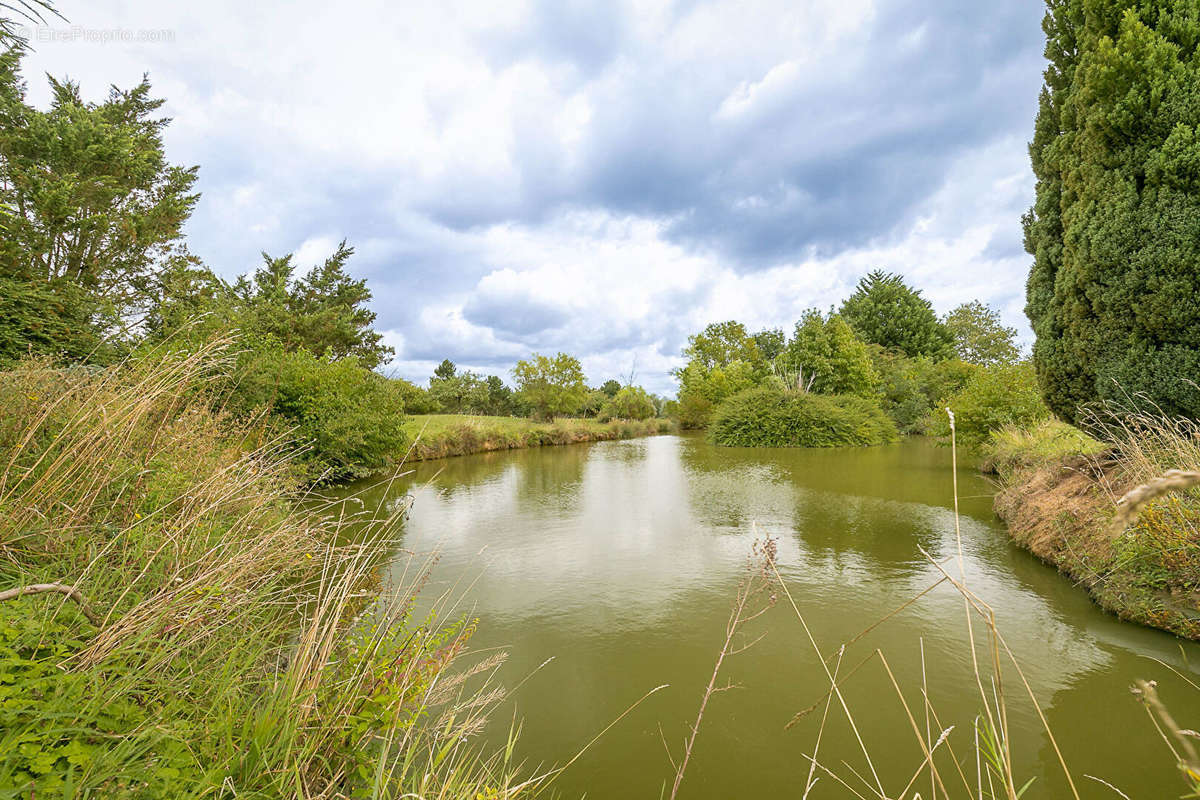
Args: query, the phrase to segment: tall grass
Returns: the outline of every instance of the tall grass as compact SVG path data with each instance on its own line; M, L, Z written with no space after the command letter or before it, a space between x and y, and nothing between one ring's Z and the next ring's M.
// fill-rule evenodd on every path
M59 370L36 361L0 375L0 620L0 795L132 797L511 797L516 793L511 747L485 757L471 744L489 709L504 695L492 682L500 656L480 660L466 654L472 622L445 618L446 597L421 620L412 617L427 565L412 561L398 589L382 590L378 570L396 552L395 525L405 508L374 522L302 493L294 479L292 448L252 424L237 423L196 399L230 367L229 342L215 342L195 353L156 352L105 371Z
M985 464L996 471L1002 483L996 506L1016 541L1079 580L1102 606L1129 620L1157 627L1194 639L1200 638L1200 496L1194 488L1200 480L1200 426L1195 421L1167 417L1145 403L1127 402L1124 408L1111 404L1093 411L1085 421L1086 434L1060 422L997 432L985 448Z

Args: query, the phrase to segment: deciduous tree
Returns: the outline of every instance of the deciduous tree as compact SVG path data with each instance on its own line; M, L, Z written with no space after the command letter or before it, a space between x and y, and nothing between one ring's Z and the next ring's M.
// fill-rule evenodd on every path
M953 337L955 349L959 358L966 362L985 366L1016 361L1021 355L1016 343L1017 329L1002 325L999 313L978 300L960 305L946 315L944 325Z
M518 361L512 372L521 396L541 419L576 413L587 394L584 372L578 359L561 352L552 357L535 353L528 359Z

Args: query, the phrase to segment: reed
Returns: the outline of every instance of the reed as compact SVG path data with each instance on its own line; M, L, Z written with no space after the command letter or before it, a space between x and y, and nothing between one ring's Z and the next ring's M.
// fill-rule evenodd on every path
M180 797L509 797L535 794L537 783L519 785L511 746L486 754L473 743L489 712L505 695L494 679L503 656L473 657L468 648L474 622L456 615L451 597L439 597L419 620L413 614L431 562L409 556L400 581L382 587L379 568L402 557L394 535L404 506L375 519L351 503L332 503L302 489L292 466L297 451L252 422L236 421L204 403L205 389L230 367L230 341L215 341L193 353L155 351L105 371L59 370L37 361L0 375L0 724L0 789L25 796Z

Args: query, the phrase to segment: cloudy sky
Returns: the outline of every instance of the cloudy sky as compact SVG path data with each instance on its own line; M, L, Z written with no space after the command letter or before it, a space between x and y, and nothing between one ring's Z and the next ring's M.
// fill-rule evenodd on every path
M297 252L304 266L325 257L343 237L357 247L351 270L371 283L381 327L398 354L390 369L419 382L446 356L471 369L502 374L531 350L579 355L592 382L631 373L653 391L674 392L670 371L687 336L711 322L735 317L752 327L791 326L805 308L838 304L863 274L876 266L905 274L942 312L976 297L992 304L1028 337L1021 299L1028 260L1021 248L1020 215L1032 203L1033 183L1026 154L1043 64L1040 1L966 2L962 0L573 0L293 3L60 0L67 21L33 32L35 52L24 65L32 101L45 101L44 71L81 81L86 95L100 100L109 85L130 86L147 71L173 122L166 136L173 162L200 166L201 203L188 228L191 250L228 278L254 268L261 252Z

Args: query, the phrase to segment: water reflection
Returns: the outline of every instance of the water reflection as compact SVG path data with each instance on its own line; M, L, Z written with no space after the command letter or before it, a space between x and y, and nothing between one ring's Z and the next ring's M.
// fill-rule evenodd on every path
M723 634L730 601L755 537L778 537L778 565L817 639L831 651L941 578L928 559L957 561L948 450L917 440L882 448L807 451L717 449L692 436L655 438L500 453L421 464L389 489L363 493L368 507L382 507L408 492L415 502L404 532L406 549L443 552L433 576L434 589L469 585L466 600L482 619L476 647L504 646L510 649L509 677L518 681L552 655L556 658L515 699L525 720L523 750L533 762L565 761L649 687L671 683L590 750L556 786L567 796L600 798L655 795L670 772L659 730L676 742L692 716ZM1149 654L1189 673L1200 652L1160 633L1125 625L1099 611L1068 581L1008 543L992 517L987 482L965 468L960 473L962 555L970 587L993 605L1002 629L1074 768L1156 797L1178 792L1169 756L1126 690L1135 676L1166 679ZM824 675L791 611L779 606L757 622L768 635L755 649L729 662L729 676L746 688L713 702L687 784L689 797L758 797L796 794L805 772L801 755L811 744L814 719L785 734L783 724L824 692ZM902 685L918 692L923 673L944 725L957 725L960 750L980 709L964 635L963 602L953 588L942 585L852 646L844 656L849 665L882 648ZM889 684L877 668L864 668L847 688L860 726L869 732L881 777L904 784L921 755ZM1016 698L1010 713L1020 774L1040 776L1025 798L1061 797L1065 789L1033 706ZM842 722L832 725L821 746L854 762L855 740ZM1200 718L1200 692L1171 692L1182 720ZM1100 724L1135 732L1113 745L1094 745ZM813 797L845 796L830 780ZM1007 666L1004 679L1014 697L1021 685Z

